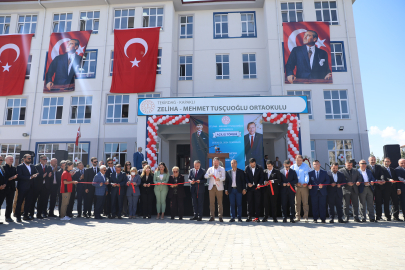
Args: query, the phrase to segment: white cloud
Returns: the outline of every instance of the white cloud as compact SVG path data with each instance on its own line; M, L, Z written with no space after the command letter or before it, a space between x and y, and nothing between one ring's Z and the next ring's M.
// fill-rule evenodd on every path
M371 126L370 129L370 135L375 135L380 137L387 143L393 143L403 145L405 144L405 130L397 130L393 127L386 127L385 129L381 130L379 127L375 126Z

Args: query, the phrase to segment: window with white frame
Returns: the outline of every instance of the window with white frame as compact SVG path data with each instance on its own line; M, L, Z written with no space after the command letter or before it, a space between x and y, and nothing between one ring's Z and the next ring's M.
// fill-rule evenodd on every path
M311 92L312 91L287 91L287 95L294 96L301 96L305 95L307 96L308 114L309 119L313 119L312 109Z
M179 59L179 63L180 68L179 73L179 80L192 80L192 56L180 56Z
M0 35L3 34L9 34L10 24L11 16L0 16Z
M112 76L113 72L114 57L114 51L111 51L110 60L110 76Z
M143 8L143 27L160 27L162 31L163 27L163 8Z
M53 97L51 98L44 98L43 103L42 115L41 124L61 124L62 115L63 109L63 97Z
M38 144L37 147L37 160L39 160L40 156L43 155L47 156L48 161L55 157L55 154L58 149L59 151L59 143L50 143L46 144Z
M114 29L130 29L134 28L135 13L135 9L115 9L114 14Z
M156 74L161 74L161 69L162 53L162 49L160 48L159 47L158 52L157 67Z
M156 98L161 96L161 94L159 93L147 93L145 94L138 94L138 98Z
M14 159L13 164L13 165L17 165L19 161L20 157L20 153L22 145L20 144L0 144L1 153L0 154L3 158L3 163L0 163L0 165L4 165L5 163L5 157L9 155L13 156Z
M346 161L348 161L353 158L353 153L352 140L329 140L327 141L328 147L328 153L330 165L331 164L336 162L340 165L344 165Z
M91 122L92 100L92 96L79 96L81 97L73 96L71 100L71 112L70 123L89 123Z
M80 15L80 31L92 30L92 34L98 34L99 26L100 11L88 11L86 12L81 12Z
M282 19L283 22L302 22L303 20L303 7L302 2L283 2L285 3L281 3L281 7Z
M127 143L105 143L105 148L104 152L106 161L108 158L112 158L115 165L116 164L120 164L124 167L124 164L127 159Z
M67 146L68 156L68 160L70 160L75 163L82 162L84 166L88 166L89 154L89 143L79 143L77 147L75 143L68 143Z
M128 122L129 100L129 95L109 95L107 98L107 113L106 122L109 123L126 123Z
M255 17L254 19L255 14L253 13L241 13L242 31L242 37L255 36L256 36L255 21Z
M24 125L25 123L26 103L27 99L25 98L17 98L15 99L8 99L7 102L7 113L5 123L5 125Z
M329 22L329 24L333 25L337 25L339 24L338 20L337 9L337 2L335 1L316 1L315 4L316 17L317 21Z
M347 71L346 66L344 55L343 44L343 42L331 42L331 51L332 67L332 71Z
M77 78L94 78L96 77L97 57L97 50L86 50L82 58L81 65L80 64L79 72L77 72Z
M326 119L349 119L349 112L347 92L346 90L325 90L324 93L324 98L326 115Z
M216 55L216 79L228 79L230 78L229 63L229 55L227 54L219 54L221 55Z
M193 16L180 16L180 39L193 38Z
M18 31L16 31L20 34L35 34L37 22L37 15L19 15L18 22Z
M244 79L248 79L257 78L256 69L256 59L255 54L243 54L243 77Z
M311 149L311 161L312 163L315 159L316 161L316 156L315 145L315 141L313 140L310 141Z
M72 17L72 13L60 13L58 14L54 14L53 19L53 32L56 33L70 32L71 31Z
M214 15L215 31L215 38L222 37L228 37L228 15L226 14L216 14Z
M25 77L25 79L29 79L30 78L30 74L32 61L32 55L29 55L28 59L26 72Z

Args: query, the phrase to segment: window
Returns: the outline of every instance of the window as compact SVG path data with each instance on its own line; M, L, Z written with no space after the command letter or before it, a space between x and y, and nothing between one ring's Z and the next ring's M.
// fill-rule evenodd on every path
M329 140L327 141L328 147L328 153L330 165L331 164L338 161L339 165L344 165L346 161L348 161L353 158L352 153L352 140Z
M97 56L97 50L89 50L84 53L79 71L77 74L77 78L95 78L96 76Z
M318 1L320 2L315 2L315 6L316 14L317 21L321 21L328 22L332 25L338 25L337 9L337 5L336 1Z
M80 17L80 31L93 30L92 33L93 34L98 34L99 24L100 11L90 11L88 12L81 12Z
M38 144L37 149L37 160L39 160L39 158L42 154L43 155L47 156L48 161L55 157L55 153L58 149L59 151L59 145L58 143L54 144L50 143L51 144Z
M255 36L256 36L255 28L255 24L254 13L241 13L242 31L242 37Z
M222 37L228 37L228 15L226 14L215 14L214 16L215 38Z
M347 91L345 90L334 90L330 91L328 90L324 92L325 107L326 113L326 119L349 119L348 100L347 95Z
M193 16L180 16L180 39L191 38L193 38Z
M63 107L63 97L53 97L51 98L44 98L43 103L43 108L41 124L61 124L62 115Z
M135 10L136 9L117 9L115 10L114 19L114 29L129 29L134 28Z
M332 67L332 71L340 71L345 72L347 71L345 59L343 42L331 42L331 51Z
M308 115L309 119L313 119L312 109L311 92L312 91L287 91L287 95L294 96L301 96L306 95L307 97L308 111Z
M216 79L228 79L230 78L229 73L229 55L216 55Z
M281 3L281 7L282 19L283 22L302 22L303 20L303 9L302 2L284 2L286 3Z
M162 54L162 50L160 47L158 50L157 68L156 74L161 74L161 68Z
M124 167L124 164L127 159L127 144L125 143L106 143L105 146L105 160L109 159L107 158L112 158L115 165L116 164L120 164Z
M29 79L30 77L31 66L32 60L32 55L29 55L28 59L26 72L25 79Z
M88 165L89 155L89 143L79 143L77 147L75 144L76 143L69 143L67 144L68 156L68 160L70 160L76 163L81 161L82 162L84 166Z
M192 80L192 56L180 56L180 69L179 80Z
M53 30L54 34L56 32L62 33L63 32L67 32L71 31L72 17L72 13L62 13L58 14L54 14L53 23Z
M15 165L19 162L21 147L23 145L19 144L0 144L1 154L1 155L3 158L3 164L0 163L0 165L6 164L5 163L5 157L9 155L13 156L14 160L13 165Z
M8 99L7 102L7 114L6 118L5 125L24 125L25 123L26 103L27 99L25 98L18 98L16 99Z
M128 121L129 98L129 95L109 95L107 99L107 117L106 122L109 123L127 123Z
M23 34L35 34L36 27L37 23L37 15L20 15L18 19L18 33Z
M11 16L0 16L0 35L3 34L9 34L9 32Z
M256 61L255 54L243 54L243 78L246 79L256 78Z
M156 98L161 96L161 94L159 93L151 93L149 94L138 94L138 98Z
M315 144L315 141L313 140L310 141L311 147L311 161L312 163L315 159L316 160Z
M114 51L111 51L110 64L110 76L112 76L113 72L114 57Z
M90 123L91 119L92 103L92 96L82 96L80 97L72 97L71 104L71 112L70 123Z
M163 27L163 8L144 8L143 11L143 27L160 27L162 31Z

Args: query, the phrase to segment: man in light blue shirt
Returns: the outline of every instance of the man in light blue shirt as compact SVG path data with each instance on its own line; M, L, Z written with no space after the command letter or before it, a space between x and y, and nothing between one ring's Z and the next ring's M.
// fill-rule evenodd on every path
M297 155L295 160L295 164L291 167L297 174L298 178L298 182L296 186L295 209L296 207L296 222L299 222L301 217L301 203L303 204L303 208L304 212L303 218L305 219L305 222L308 222L309 205L308 203L309 193L308 184L309 180L308 173L310 169L308 165L305 162L304 164L302 155Z

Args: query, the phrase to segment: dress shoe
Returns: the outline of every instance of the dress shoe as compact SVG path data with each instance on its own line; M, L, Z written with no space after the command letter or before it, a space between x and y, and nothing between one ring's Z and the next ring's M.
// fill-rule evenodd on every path
M354 218L354 221L357 222L361 223L361 220L358 218Z
M322 220L321 223L326 223L326 221L324 220Z
M23 220L29 221L32 220L28 215L27 217L23 217Z
M52 213L47 216L49 217L58 217Z
M386 220L387 221L391 221L391 217L387 217Z
M198 220L198 217L196 216L192 217L194 218L190 218L190 220Z
M174 217L171 217L171 220L174 220Z
M338 223L345 223L347 222L342 219L338 219Z
M6 218L5 221L9 223L13 222L15 221L11 218Z
M37 219L43 219L42 215L37 215Z
M44 218L48 218L48 215L47 214L43 214L42 217Z
M370 219L370 222L376 222L378 221L374 219Z
M196 220L198 221L202 221L202 217L200 217Z
M381 217L377 217L376 220L379 221L381 220Z
M366 219L362 219L361 222L365 223L366 221Z
M4 222L0 222L0 225L4 224L2 223Z
M313 220L313 223L318 223L318 221L317 220Z
M291 224L292 223L295 223L294 219L290 219Z
M394 221L398 221L401 222L404 221L398 218L398 217L394 217Z
M91 218L91 215L89 214L87 215L86 216L87 219Z
M181 217L179 217L179 220L183 220L183 218Z
M22 222L21 218L18 218L17 216L17 221L18 223L22 223Z
M276 218L272 220L274 221L272 222L276 222L277 224L278 220Z
M238 222L243 222L241 218L238 218Z
M219 222L223 222L223 218L221 216L219 219Z
M266 218L265 216L262 220L262 222L267 222L268 220L267 216Z
M305 222L308 223L309 221L309 219L307 218L305 218Z
M115 214L114 216L110 216L107 218L111 219L114 219L115 218Z
M332 219L328 222L330 223L334 223L334 220Z
M80 218L83 217L79 214L78 216L77 214L77 218Z
M236 219L232 218L228 221L231 222L235 222L235 220Z
M248 217L246 220L246 222L251 222L252 221L251 217Z
M287 223L287 219L285 217L283 220L283 223Z
M151 216L148 216L148 219L151 219Z
M215 218L213 217L212 216L209 220L210 222L215 221Z

